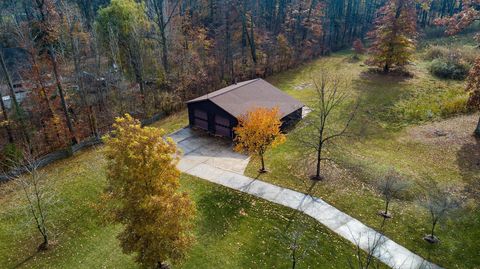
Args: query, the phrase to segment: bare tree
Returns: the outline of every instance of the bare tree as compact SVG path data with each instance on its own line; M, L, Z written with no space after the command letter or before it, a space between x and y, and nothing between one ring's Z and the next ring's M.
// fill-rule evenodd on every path
M27 211L28 215L34 223L38 231L42 238L42 242L37 249L39 251L44 251L48 249L50 236L48 220L48 212L50 207L54 202L54 196L52 191L47 182L46 175L40 169L40 162L36 161L30 154L29 152L25 152L23 161L17 161L14 168L7 173L6 175L9 179L18 184L22 191L26 201Z
M441 189L434 183L432 187L431 185L428 190L427 194L422 200L420 204L428 210L430 217L431 228L430 233L424 237L424 240L432 244L437 243L441 240L434 234L437 224L450 216L451 213L460 207L460 201L456 197L452 195L450 190L445 189Z
M36 18L30 21L30 27L35 33L35 38L33 39L38 47L47 54L51 64L55 82L61 102L61 106L66 120L66 124L69 131L70 137L72 144L78 143L78 140L73 122L68 110L68 107L65 96L65 88L62 81L63 80L60 71L60 64L58 60L58 54L55 46L59 39L59 29L60 17L57 12L55 3L51 0L35 0L34 4L31 11L36 13Z
M382 267L378 259L375 258L375 255L379 253L379 249L385 241L385 236L380 232L376 232L374 233L362 235L355 239L355 245L356 249L354 259L349 261L349 267L352 269L377 269ZM366 241L367 246L366 250L362 249L362 241ZM382 226L385 222L382 222Z
M294 138L305 150L307 154L314 152L316 156L316 174L310 178L314 180L319 180L323 179L321 172L321 161L328 160L323 153L327 145L337 138L347 135L347 130L355 116L358 107L358 103L351 108L349 115L343 123L339 124L340 120L337 121L338 117L337 113L346 105L349 95L346 91L347 85L339 76L332 75L323 70L318 74L318 78L312 78L313 83L316 95L311 108L312 110L309 116L305 119L305 123Z
M367 269L374 268L372 269L382 268L381 264L379 260L381 254L380 249L385 242L386 238L384 235L386 228L386 223L385 219L383 219L376 231L368 231L361 233L356 237L352 235L353 239L356 249L355 255L353 260L351 259L348 260L349 266L352 269L356 268L361 269Z
M383 218L377 230L378 231L365 231L356 236L353 236L353 241L355 245L356 251L353 259L349 258L348 262L351 269L376 269L385 267L384 263L395 268L429 269L438 268L424 259L420 260L412 260L411 257L407 257L403 260L394 260L389 253L385 251L385 247L388 246L388 239L385 235L387 221Z
M146 12L147 16L155 23L158 33L158 37L154 37L160 45L162 49L162 63L164 71L167 75L169 72L168 50L167 33L167 28L175 14L180 2L179 0L172 1L172 3L170 6L168 0L147 0L146 3L147 7Z
M377 185L378 190L382 193L383 198L385 202L385 207L384 211L380 211L378 214L385 218L390 218L393 216L389 212L389 206L393 199L398 198L402 193L404 191L409 187L409 182L404 179L400 174L393 169L390 169L383 177L378 180Z
M79 89L80 100L82 105L87 113L88 121L91 133L94 137L98 137L99 133L96 124L96 117L94 111L89 103L88 104L86 87L82 78L81 55L80 47L82 45L79 37L83 32L82 28L83 24L80 17L79 19L75 14L78 10L74 9L74 6L68 5L62 0L60 2L60 15L65 24L66 29L68 34L69 41L70 43L74 67L74 73L75 82Z
M146 91L145 78L146 68L145 64L146 50L146 44L143 39L144 35L143 29L132 24L131 28L131 32L129 36L129 39L125 41L127 43L126 48L127 56L136 82L139 86L141 97L142 108L145 114L149 116L149 109L146 102Z
M289 257L291 264L292 269L298 268L298 263L308 255L308 251L312 249L318 249L319 242L318 238L314 239L305 239L305 233L306 227L296 222L293 218L287 226L285 230L278 229L278 235L280 235L280 241L284 244L288 245Z

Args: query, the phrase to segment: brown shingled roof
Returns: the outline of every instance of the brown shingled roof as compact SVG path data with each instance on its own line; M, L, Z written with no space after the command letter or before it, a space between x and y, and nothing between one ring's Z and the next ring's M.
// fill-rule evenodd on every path
M262 79L255 79L238 83L197 98L191 100L186 103L190 103L208 100L214 103L233 116L238 117L253 108L258 107L262 107L271 108L278 107L282 118L304 106L305 105Z

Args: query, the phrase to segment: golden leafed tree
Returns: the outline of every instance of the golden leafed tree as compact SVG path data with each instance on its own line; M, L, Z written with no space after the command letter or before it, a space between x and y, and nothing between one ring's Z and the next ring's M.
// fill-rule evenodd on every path
M280 129L281 125L279 110L278 108L269 109L267 108L256 108L239 117L239 121L238 126L234 128L236 145L235 146L235 151L247 153L251 155L257 155L260 157L262 166L259 172L266 172L264 160L264 155L268 149L276 146L284 142L286 139L285 135L281 133Z
M106 209L113 222L124 224L124 230L118 235L124 253L136 253L136 260L145 267L156 268L163 268L169 263L174 263L182 259L194 240L191 231L196 210L193 203L187 194L179 192L179 172L176 167L177 159L175 155L177 151L175 143L169 138L162 138L164 134L163 130L150 127L142 128L140 122L127 114L122 118L117 118L112 134L106 137L107 177L108 184L104 196L107 201Z

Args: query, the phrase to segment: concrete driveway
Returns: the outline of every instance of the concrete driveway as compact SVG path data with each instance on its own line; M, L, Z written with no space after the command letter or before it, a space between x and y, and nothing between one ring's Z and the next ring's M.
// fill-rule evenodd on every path
M289 207L312 217L340 236L348 240L362 249L371 253L375 257L391 267L400 269L427 268L436 269L441 267L429 262L357 220L319 198L255 179L247 177L243 175L249 160L248 156L232 152L232 142L226 139L208 136L203 131L196 131L189 128L184 128L170 135L184 152L180 160L178 167L182 172L261 198L274 203Z
M196 130L186 127L170 135L170 136L177 144L179 148L181 148L183 156L181 158L178 167L182 172L186 172L196 167L201 164L239 174L243 174L249 161L249 157L245 155L237 153L233 151L233 145L232 141L224 138L210 136L203 131L199 130Z

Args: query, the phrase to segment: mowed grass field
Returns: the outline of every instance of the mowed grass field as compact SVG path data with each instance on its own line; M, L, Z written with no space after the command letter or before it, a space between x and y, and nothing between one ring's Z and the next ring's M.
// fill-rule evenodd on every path
M348 267L349 262L354 262L356 250L354 246L334 234L311 218L286 208L186 175L181 175L182 190L187 191L195 202L198 212L195 231L196 242L183 263L177 265L173 268L287 268L291 266L291 244L297 237L299 248L297 252L298 266L302 268L331 268ZM55 202L47 210L48 223L50 228L51 249L40 254L35 250L41 242L41 238L28 214L24 197L18 186L12 182L0 186L0 268L139 268L132 255L123 254L116 236L123 227L104 223L97 210L101 192L105 186L105 160L102 153L102 146L81 152L69 159L60 161L41 170L48 179L48 190L52 191ZM163 127L170 132L186 123L186 113L182 112L155 124L158 127Z
M438 79L428 73L428 62L421 59L423 51L419 51L415 63L408 67L413 74L411 78L388 76L371 73L362 61L352 62L350 52L336 53L331 56L314 61L301 67L270 78L270 82L307 105L312 104L315 94L311 80L319 77L321 70L346 82L343 87L350 95L347 103L338 110L331 119L331 126L338 126L348 117L352 103L359 102L360 107L350 129L348 137L337 140L325 153L334 160L325 162L322 169L326 179L315 184L313 188L308 176L314 173L313 167L304 168L308 159L314 160L314 156L308 155L295 141L296 129L290 132L286 143L268 152L265 158L267 167L272 172L258 175L259 161L254 159L249 165L246 172L249 176L318 196L372 227L378 227L380 217L376 214L384 205L381 195L375 188L375 181L390 169L395 169L413 184L401 200L395 200L392 206L394 218L386 222L386 234L394 240L426 258L447 268L480 268L480 207L480 141L473 138L472 134L478 120L479 114L468 114L465 104L468 97L464 90L464 82ZM464 207L436 229L441 242L437 245L429 245L421 238L429 232L430 225L428 212L419 205L419 198L425 194L433 181L441 188L447 188L464 200ZM444 132L446 135L435 135L436 131Z

